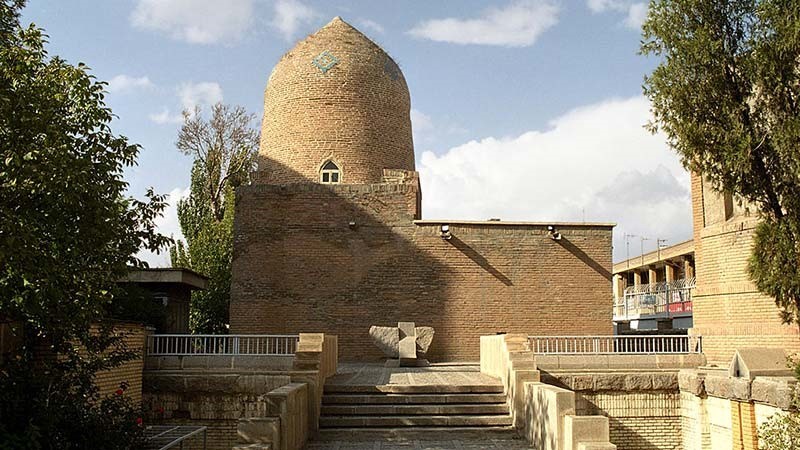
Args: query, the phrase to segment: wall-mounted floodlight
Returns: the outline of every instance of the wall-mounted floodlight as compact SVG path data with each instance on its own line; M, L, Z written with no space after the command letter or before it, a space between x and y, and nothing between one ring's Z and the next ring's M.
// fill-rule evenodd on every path
M561 233L556 230L555 226L551 225L548 225L547 228L548 233L550 238L557 241L562 239L562 237Z
M350 221L348 224L348 226L351 230L355 230L357 227L357 223L354 221Z
M442 224L440 227L440 235L442 239L448 240L452 237L449 226L448 224Z

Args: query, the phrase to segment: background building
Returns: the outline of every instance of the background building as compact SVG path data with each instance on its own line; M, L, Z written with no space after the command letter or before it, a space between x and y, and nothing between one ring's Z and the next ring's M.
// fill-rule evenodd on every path
M692 327L692 313L693 309L692 296L695 286L694 241L688 241L648 253L614 264L613 268L614 314L613 318L616 332L623 334L631 330L686 330Z

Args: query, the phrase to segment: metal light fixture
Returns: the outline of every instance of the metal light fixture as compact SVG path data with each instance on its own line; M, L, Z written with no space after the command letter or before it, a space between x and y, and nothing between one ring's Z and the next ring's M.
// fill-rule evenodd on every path
M562 237L561 233L557 231L554 225L548 225L547 228L548 233L550 238L554 240L558 241L562 239Z
M442 224L440 227L440 235L442 239L447 240L451 239L452 235L451 234L450 229L448 224Z

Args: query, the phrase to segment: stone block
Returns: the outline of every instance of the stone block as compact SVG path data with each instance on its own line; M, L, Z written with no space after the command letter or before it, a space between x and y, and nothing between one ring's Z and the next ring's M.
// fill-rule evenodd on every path
M623 374L597 374L595 377L595 390L602 391L620 391L625 389L627 376Z
M423 356L427 353L429 349L433 339L435 331L432 327L416 327L415 332L416 336L416 340L417 352Z
M665 373L654 373L651 375L654 390L665 390L674 391L679 389L679 385L678 376L673 372L669 372Z
M209 357L204 355L188 355L182 357L182 369L193 369L198 368L203 369L208 368L208 361Z
M731 398L732 393L731 378L714 374L708 374L705 378L705 385L706 391L709 396L728 399Z
M751 401L751 380L747 378L731 378L730 381L731 389L729 398L746 401Z
M592 375L576 375L572 377L571 382L570 388L575 391L589 391L594 389L595 377Z
M276 417L263 417L259 418L239 419L237 426L237 434L240 440L248 444L272 444L274 448L280 448L280 431L281 427L280 418Z
M564 450L578 450L580 443L609 443L609 422L607 417L603 416L580 416L568 415L564 417Z
M395 327L371 326L369 332L371 338L373 343L377 347L389 358L399 358L399 329Z
M736 377L747 378L751 380L757 376L791 376L792 372L787 363L787 357L785 351L781 348L741 348L736 350L729 367L729 376Z
M696 396L701 396L706 394L705 386L705 376L702 374L695 371L685 371L681 370L678 375L678 383L680 391L688 392Z
M616 450L617 446L609 442L605 443L593 443L579 443L577 447L578 450Z
M796 381L793 377L757 377L752 381L751 388L751 392L752 400L760 402L786 410L792 406L792 403Z
M564 439L562 422L565 415L575 415L575 395L572 391L541 383L525 383L526 411L524 434L533 447L543 450L557 450L562 449Z
M625 390L630 391L634 391L653 390L653 377L651 374L643 373L641 374L634 373L625 375L625 383L624 381Z
M401 361L405 359L410 360L416 359L416 335L414 329L413 323L399 322L399 331L398 354Z

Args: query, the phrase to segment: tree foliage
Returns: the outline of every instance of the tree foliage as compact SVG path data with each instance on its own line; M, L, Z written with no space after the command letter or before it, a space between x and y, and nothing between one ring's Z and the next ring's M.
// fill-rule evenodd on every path
M650 129L663 131L672 147L677 150L686 168L701 175L717 190L736 195L759 212L762 219L757 227L749 268L751 277L760 291L773 297L782 311L784 322L799 323L800 289L800 72L800 2L792 0L653 0L643 30L642 53L659 57L661 62L645 82L645 92L651 101L655 118Z
M782 411L772 415L769 419L760 426L758 431L759 439L759 448L765 450L794 450L800 448L800 413L797 412L800 406L800 400L798 397L798 392L795 392L791 411ZM788 366L793 369L795 378L800 380L800 361L797 357L789 358Z
M142 247L157 251L169 243L169 239L157 234L154 222L165 206L164 198L149 191L146 202L128 198L122 169L133 164L140 148L110 130L112 113L104 104L104 83L96 81L83 64L74 66L57 57L50 57L45 49L46 37L36 26L22 27L18 19L22 1L1 0L0 5L0 235L0 324L20 329L19 344L0 357L0 447L59 448L130 448L141 437L134 410L121 398L102 399L93 382L94 372L115 366L135 356L103 321L118 290L116 283L131 267L145 265L134 256Z
M258 133L252 126L255 116L245 112L244 108L217 104L212 107L210 119L206 120L198 108L191 114L184 112L185 121L179 134L177 145L179 150L194 157L189 198L178 202L178 217L186 243L178 242L171 252L172 266L190 268L209 277L208 288L204 291L193 291L190 312L190 325L193 332L214 333L226 332L228 322L233 241L234 192L236 187L248 181L250 173L254 167L258 143Z

